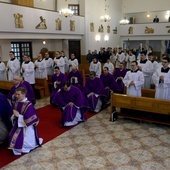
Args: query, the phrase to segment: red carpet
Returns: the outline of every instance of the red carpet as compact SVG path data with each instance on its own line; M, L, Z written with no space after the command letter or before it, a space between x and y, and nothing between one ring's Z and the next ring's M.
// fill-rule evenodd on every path
M47 105L49 106L46 106L37 110L39 115L40 121L39 125L38 126L39 137L43 138L43 144L58 136L63 133L72 128L73 127L66 127L60 126L60 123L62 115L59 109L51 105ZM0 168L17 159L22 156L17 156L13 155L12 151L8 149L6 145L0 145ZM86 115L87 119L91 117L96 114L86 113Z

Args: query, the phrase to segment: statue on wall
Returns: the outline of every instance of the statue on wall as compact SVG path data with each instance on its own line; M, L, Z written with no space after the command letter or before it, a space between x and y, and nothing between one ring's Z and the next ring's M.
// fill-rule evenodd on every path
M133 27L129 27L128 32L128 34L133 34Z
M102 23L100 27L99 25L98 32L103 32L104 30Z
M93 32L94 32L94 23L92 21L90 24L90 31Z
M62 23L61 25L62 21L60 18L58 18L55 20L56 24L56 30L61 30L62 28Z
M36 26L36 29L47 29L46 22L45 18L44 20L42 16L40 16L40 18L41 22Z
M152 33L154 33L154 29L153 28L145 27L145 34Z
M23 15L18 13L15 13L14 16L15 28L21 28L25 27L23 26L23 22L21 18L23 18Z
M110 33L110 26L108 24L107 29L107 33Z
M70 20L70 31L75 31L75 21L74 20Z

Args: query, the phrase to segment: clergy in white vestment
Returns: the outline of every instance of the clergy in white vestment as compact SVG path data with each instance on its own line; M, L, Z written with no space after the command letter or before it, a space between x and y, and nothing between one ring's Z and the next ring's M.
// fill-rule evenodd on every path
M21 66L21 73L23 74L24 80L30 83L31 84L35 84L35 76L34 67L35 67L33 62L31 60L29 56L25 55L24 55L23 59L24 61Z
M46 64L42 57L42 55L40 52L38 55L38 59L36 60L34 64L35 64L35 78L47 78L47 75Z
M106 66L109 70L109 73L112 74L113 74L114 70L114 66L110 60L110 58L108 58L106 63L103 65L103 70Z
M100 63L96 57L95 56L90 64L90 67L89 68L90 72L93 71L96 73L96 77L100 78L101 72L101 61Z
M159 67L153 75L152 78L153 82L155 85L156 90L155 97L156 98L170 100L170 67L168 67L169 63L169 59L168 57L164 57L162 60L162 67Z
M47 52L46 51L44 60L46 64L47 75L53 75L54 73L54 68L53 70L54 63L53 59L49 57L49 53Z
M116 55L116 68L120 67L119 66L119 63L124 63L125 61L125 57L126 59L125 55L124 51L123 53L121 46L119 49L118 47L118 51Z
M5 66L4 62L1 61L1 56L0 58L0 80L7 80L6 66Z
M64 59L65 63L65 72L68 72L69 70L69 60L67 56L65 56L65 54L62 50L61 55Z
M72 66L75 66L77 69L78 71L78 61L75 57L75 54L72 53L70 58L68 62L69 64L69 72L73 71L72 70Z
M15 59L14 53L15 52L11 51L9 53L10 58L7 63L7 70L8 76L8 80L11 81L13 80L15 76L20 76L20 63L18 59L16 57Z
M129 50L128 54L125 59L126 63L126 69L131 69L131 63L132 61L136 61L136 57L135 56L132 52L132 50Z
M141 89L144 83L144 77L142 71L139 70L137 66L138 63L136 61L132 61L131 64L131 70L128 71L125 76L123 80L123 82L127 88L126 93L127 95L140 96L141 96Z
M138 69L142 71L144 76L145 81L144 84L143 88L145 88L150 89L151 82L151 78L154 70L152 62L147 59L146 56L146 52L144 51L143 50L140 54L140 61L138 61Z
M56 51L55 54L54 62L54 66L58 66L61 72L65 74L65 62L63 57L62 57L60 52L58 51Z

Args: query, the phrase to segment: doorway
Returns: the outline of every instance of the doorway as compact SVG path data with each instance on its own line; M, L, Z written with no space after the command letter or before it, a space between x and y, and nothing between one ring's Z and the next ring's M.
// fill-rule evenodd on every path
M74 53L76 58L77 58L79 63L81 63L81 53L80 40L69 40L69 59L72 52L73 53Z

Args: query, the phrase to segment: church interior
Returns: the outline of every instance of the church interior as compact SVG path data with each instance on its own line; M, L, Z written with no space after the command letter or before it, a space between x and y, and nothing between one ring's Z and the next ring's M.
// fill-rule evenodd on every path
M100 47L109 48L107 47L116 48L122 47L124 49L128 48L135 49L152 47L153 51L159 62L161 61L161 55L166 52L170 55L170 1L164 0L91 0L0 0L0 9L1 13L0 18L0 57L3 62L7 63L9 56L9 51L14 50L19 61L22 62L22 54L27 53L34 62L42 49L48 49L50 56L54 58L54 51L64 51L65 55L69 57L72 53L76 54L80 67L85 67L87 64L86 57L88 50L95 51L100 51ZM164 123L156 122L120 117L115 121L111 121L112 106L109 106L98 113L92 113L86 122L82 122L68 129L65 126L65 132L48 141L29 153L22 156L0 168L3 170L14 170L18 169L25 170L41 169L48 170L148 170L170 170L170 135L169 120ZM49 90L46 94L38 99L35 105L36 110L50 105ZM67 8L74 10L74 14L64 14L60 9ZM168 105L164 103L166 110L161 111L169 118ZM160 20L156 23L152 21L157 14ZM109 17L104 20L100 16L108 15ZM154 100L150 110L151 112L154 106ZM48 125L46 125L47 131L48 134ZM144 106L148 107L147 102ZM7 88L8 84L4 84ZM149 118L151 120L152 114Z

